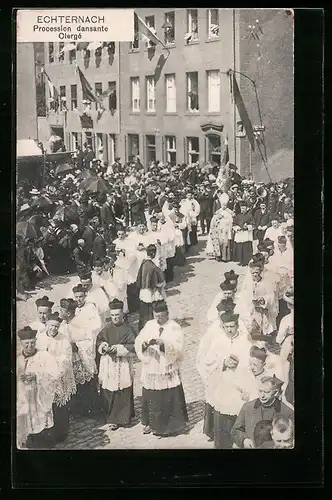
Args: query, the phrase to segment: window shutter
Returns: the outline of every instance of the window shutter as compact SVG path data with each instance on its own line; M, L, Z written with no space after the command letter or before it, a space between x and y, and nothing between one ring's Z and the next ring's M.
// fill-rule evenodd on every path
M67 151L71 151L71 136L70 132L66 132L65 135L65 146Z
M78 134L78 143L81 148L82 146L82 134L80 131Z
M108 142L108 138L107 134L103 133L102 135L102 139L103 155L103 161L108 161L109 159Z
M188 163L187 145L187 141L186 136L183 141L184 145L184 162L187 163Z

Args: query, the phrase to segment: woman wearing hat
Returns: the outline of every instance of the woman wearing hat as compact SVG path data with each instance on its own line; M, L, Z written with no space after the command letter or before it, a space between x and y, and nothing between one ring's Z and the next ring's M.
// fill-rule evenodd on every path
M52 434L55 442L59 442L63 441L67 438L69 429L69 402L73 394L76 394L76 385L73 371L72 358L72 348L69 339L63 332L58 330L63 320L57 311L48 317L45 331L37 334L36 341L36 349L42 351L46 351L53 355L58 366L60 375L57 382L53 406L54 424Z
M49 430L53 425L53 416L52 405L54 400L57 383L60 374L58 366L55 359L49 352L36 350L36 339L37 331L28 326L26 326L18 332L20 343L21 351L17 357L17 446L20 448L25 445L29 448L46 448L50 445L49 440Z

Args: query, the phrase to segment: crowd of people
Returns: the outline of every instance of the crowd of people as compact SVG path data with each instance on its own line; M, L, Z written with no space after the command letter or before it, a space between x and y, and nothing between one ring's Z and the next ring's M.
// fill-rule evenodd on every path
M291 179L278 183L264 184L241 178L234 165L229 165L223 187L218 181L219 167L196 165L173 165L154 162L145 169L136 157L123 166L118 158L111 166L95 159L92 149L87 147L75 153L72 163L47 172L41 190L27 183L19 185L17 203L17 298L26 301L29 290L42 286L42 280L49 275L75 275L76 282L56 305L46 295L36 300L37 321L21 329L18 333L21 348L17 360L17 395L18 445L30 448L51 447L67 438L71 418L102 413L111 430L131 425L135 416L133 387L135 359L142 363L142 431L164 437L189 431L186 401L181 378L181 363L185 355L183 329L171 318L167 301L167 284L173 281L175 268L186 265L186 256L198 243L198 236L207 233L206 257L225 262L234 262L244 267L243 280L233 271L227 272L207 314L208 328L202 335L197 354L197 367L205 388L206 406L203 431L216 448L293 447L293 184ZM133 324L132 313L139 313L138 329Z

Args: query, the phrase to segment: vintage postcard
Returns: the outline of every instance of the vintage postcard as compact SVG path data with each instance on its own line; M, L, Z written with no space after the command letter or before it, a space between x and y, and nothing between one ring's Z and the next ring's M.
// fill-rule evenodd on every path
M293 173L294 69L293 52L294 10L286 9L148 8L130 9L22 9L17 11L16 78L17 82L16 231L16 299L17 323L16 396L17 447L22 450L175 449L294 449L294 291L293 274L294 184Z

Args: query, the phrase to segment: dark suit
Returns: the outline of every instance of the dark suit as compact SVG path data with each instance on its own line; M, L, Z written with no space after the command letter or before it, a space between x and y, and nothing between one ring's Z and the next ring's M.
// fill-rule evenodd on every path
M90 267L91 263L91 254L84 249L81 248L77 246L74 250L73 253L73 259L76 265L76 267L77 271L78 271L87 267Z
M101 206L100 211L100 219L101 223L105 230L105 232L106 240L109 242L114 238L116 237L116 221L114 212L113 207L108 204L109 203L105 203ZM112 225L112 227L111 228L108 226Z
M96 232L89 224L84 230L82 234L82 239L84 239L85 243L85 247L87 252L91 252L93 247L93 243L96 235Z
M92 251L93 253L93 258L97 260L98 259L104 259L106 255L106 242L102 235L97 235L94 240L93 245Z
M237 418L231 431L231 434L233 441L239 448L243 448L244 439L249 438L254 442L254 431L257 423L263 420L267 420L272 421L277 416L281 416L285 418L293 418L293 410L277 399L271 407L264 407L261 403L259 399L255 399L244 404Z
M255 228L253 238L254 236L254 240L258 240L260 242L264 239L265 230L257 230L258 226L268 226L270 222L270 213L267 211L264 212L266 213L262 213L261 210L257 210L254 215Z
M204 234L206 225L207 232L209 232L212 216L213 206L214 201L213 199L213 195L211 191L208 192L205 192L198 195L197 200L199 203L201 208L199 217L200 221L201 229Z

